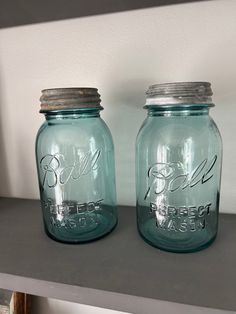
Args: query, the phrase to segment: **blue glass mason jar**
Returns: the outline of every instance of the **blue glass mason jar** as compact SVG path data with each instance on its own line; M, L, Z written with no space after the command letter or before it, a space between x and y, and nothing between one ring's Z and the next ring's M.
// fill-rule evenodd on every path
M211 244L217 235L221 172L222 156L222 143L220 134L216 125L209 115L209 109L213 106L211 84L206 82L188 82L184 83L175 83L159 84L150 86L147 92L147 100L144 108L147 109L147 117L138 134L136 144L136 183L137 205L137 221L139 233L150 244L164 250L175 252L193 252L204 248Z
M41 204L45 229L46 233L53 239L67 243L79 243L94 240L101 237L110 232L117 224L116 192L115 181L114 148L111 134L106 124L100 117L100 111L103 109L100 104L100 96L96 88L58 88L42 90L41 107L40 112L44 114L46 120L38 131L36 142L36 156Z

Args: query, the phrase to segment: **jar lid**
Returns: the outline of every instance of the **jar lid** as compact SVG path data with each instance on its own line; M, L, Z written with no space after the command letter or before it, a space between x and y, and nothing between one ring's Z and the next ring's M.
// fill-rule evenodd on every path
M45 112L55 110L71 109L84 108L97 108L101 110L104 108L100 104L101 102L100 95L97 88L77 87L75 88L58 88L46 89L42 90L42 96L40 97L41 107L40 112Z
M173 83L168 83L151 85L148 89L146 93L147 97L145 107L159 105L168 105L185 104L183 105L190 104L206 104L210 106L215 106L212 102L212 98L213 92L212 94L211 84L208 82L175 82Z

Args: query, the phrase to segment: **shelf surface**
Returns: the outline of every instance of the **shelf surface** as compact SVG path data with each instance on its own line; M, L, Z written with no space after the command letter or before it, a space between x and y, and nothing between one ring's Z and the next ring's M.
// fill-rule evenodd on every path
M198 1L206 1L204 0L127 0L101 0L97 1L89 0L85 1L81 0L69 0L71 1L63 0L40 0L42 1L34 0L16 0L12 1L4 0L0 0L1 7L0 14L0 28L3 28L21 25L46 22L93 15L117 12L137 9L141 9L150 7L182 3Z
M155 306L157 301L165 301L232 311L236 311L236 215L221 214L219 233L215 242L207 249L199 252L188 254L178 254L165 252L154 248L145 243L137 233L136 224L135 209L131 207L119 207L119 223L117 227L110 235L97 241L80 245L69 245L56 242L47 237L44 232L39 201L31 200L0 198L0 219L1 223L0 232L0 288L12 290L87 304L121 310L130 310L135 303L142 313L146 313L141 307L143 303ZM148 313L152 313L151 309Z

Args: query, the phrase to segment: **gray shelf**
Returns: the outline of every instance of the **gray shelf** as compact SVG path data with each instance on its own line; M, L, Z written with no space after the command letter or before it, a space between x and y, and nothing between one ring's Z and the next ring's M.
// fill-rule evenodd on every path
M0 0L0 28L16 26L20 25L45 22L93 15L116 12L150 7L174 4L198 1L207 1L205 0L128 0L101 0L97 1L89 0L85 1L81 0L69 0L71 1L63 0L40 0L42 1L34 0L16 0L12 1L6 0Z
M236 311L236 215L225 214L220 216L220 228L218 237L211 247L203 251L190 254L177 254L160 251L146 244L139 236L136 230L135 208L129 207L119 207L119 226L108 236L95 242L81 245L66 245L53 241L44 234L39 201L29 200L0 198L0 288L19 291L41 296L45 296L97 306L136 313L157 313L158 306L171 302L219 309ZM177 311L178 306L175 304L175 313L182 313Z

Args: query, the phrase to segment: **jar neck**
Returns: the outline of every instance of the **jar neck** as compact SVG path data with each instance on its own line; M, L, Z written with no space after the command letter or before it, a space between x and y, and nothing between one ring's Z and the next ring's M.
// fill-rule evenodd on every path
M46 120L50 120L55 119L59 120L66 119L72 119L91 118L99 118L100 116L100 108L77 108L79 109L60 110L52 110L45 112L41 112L44 113Z
M144 108L148 110L147 114L149 117L162 116L168 117L169 116L208 116L210 107L209 105L187 105L184 104L180 105L161 105L145 106Z

